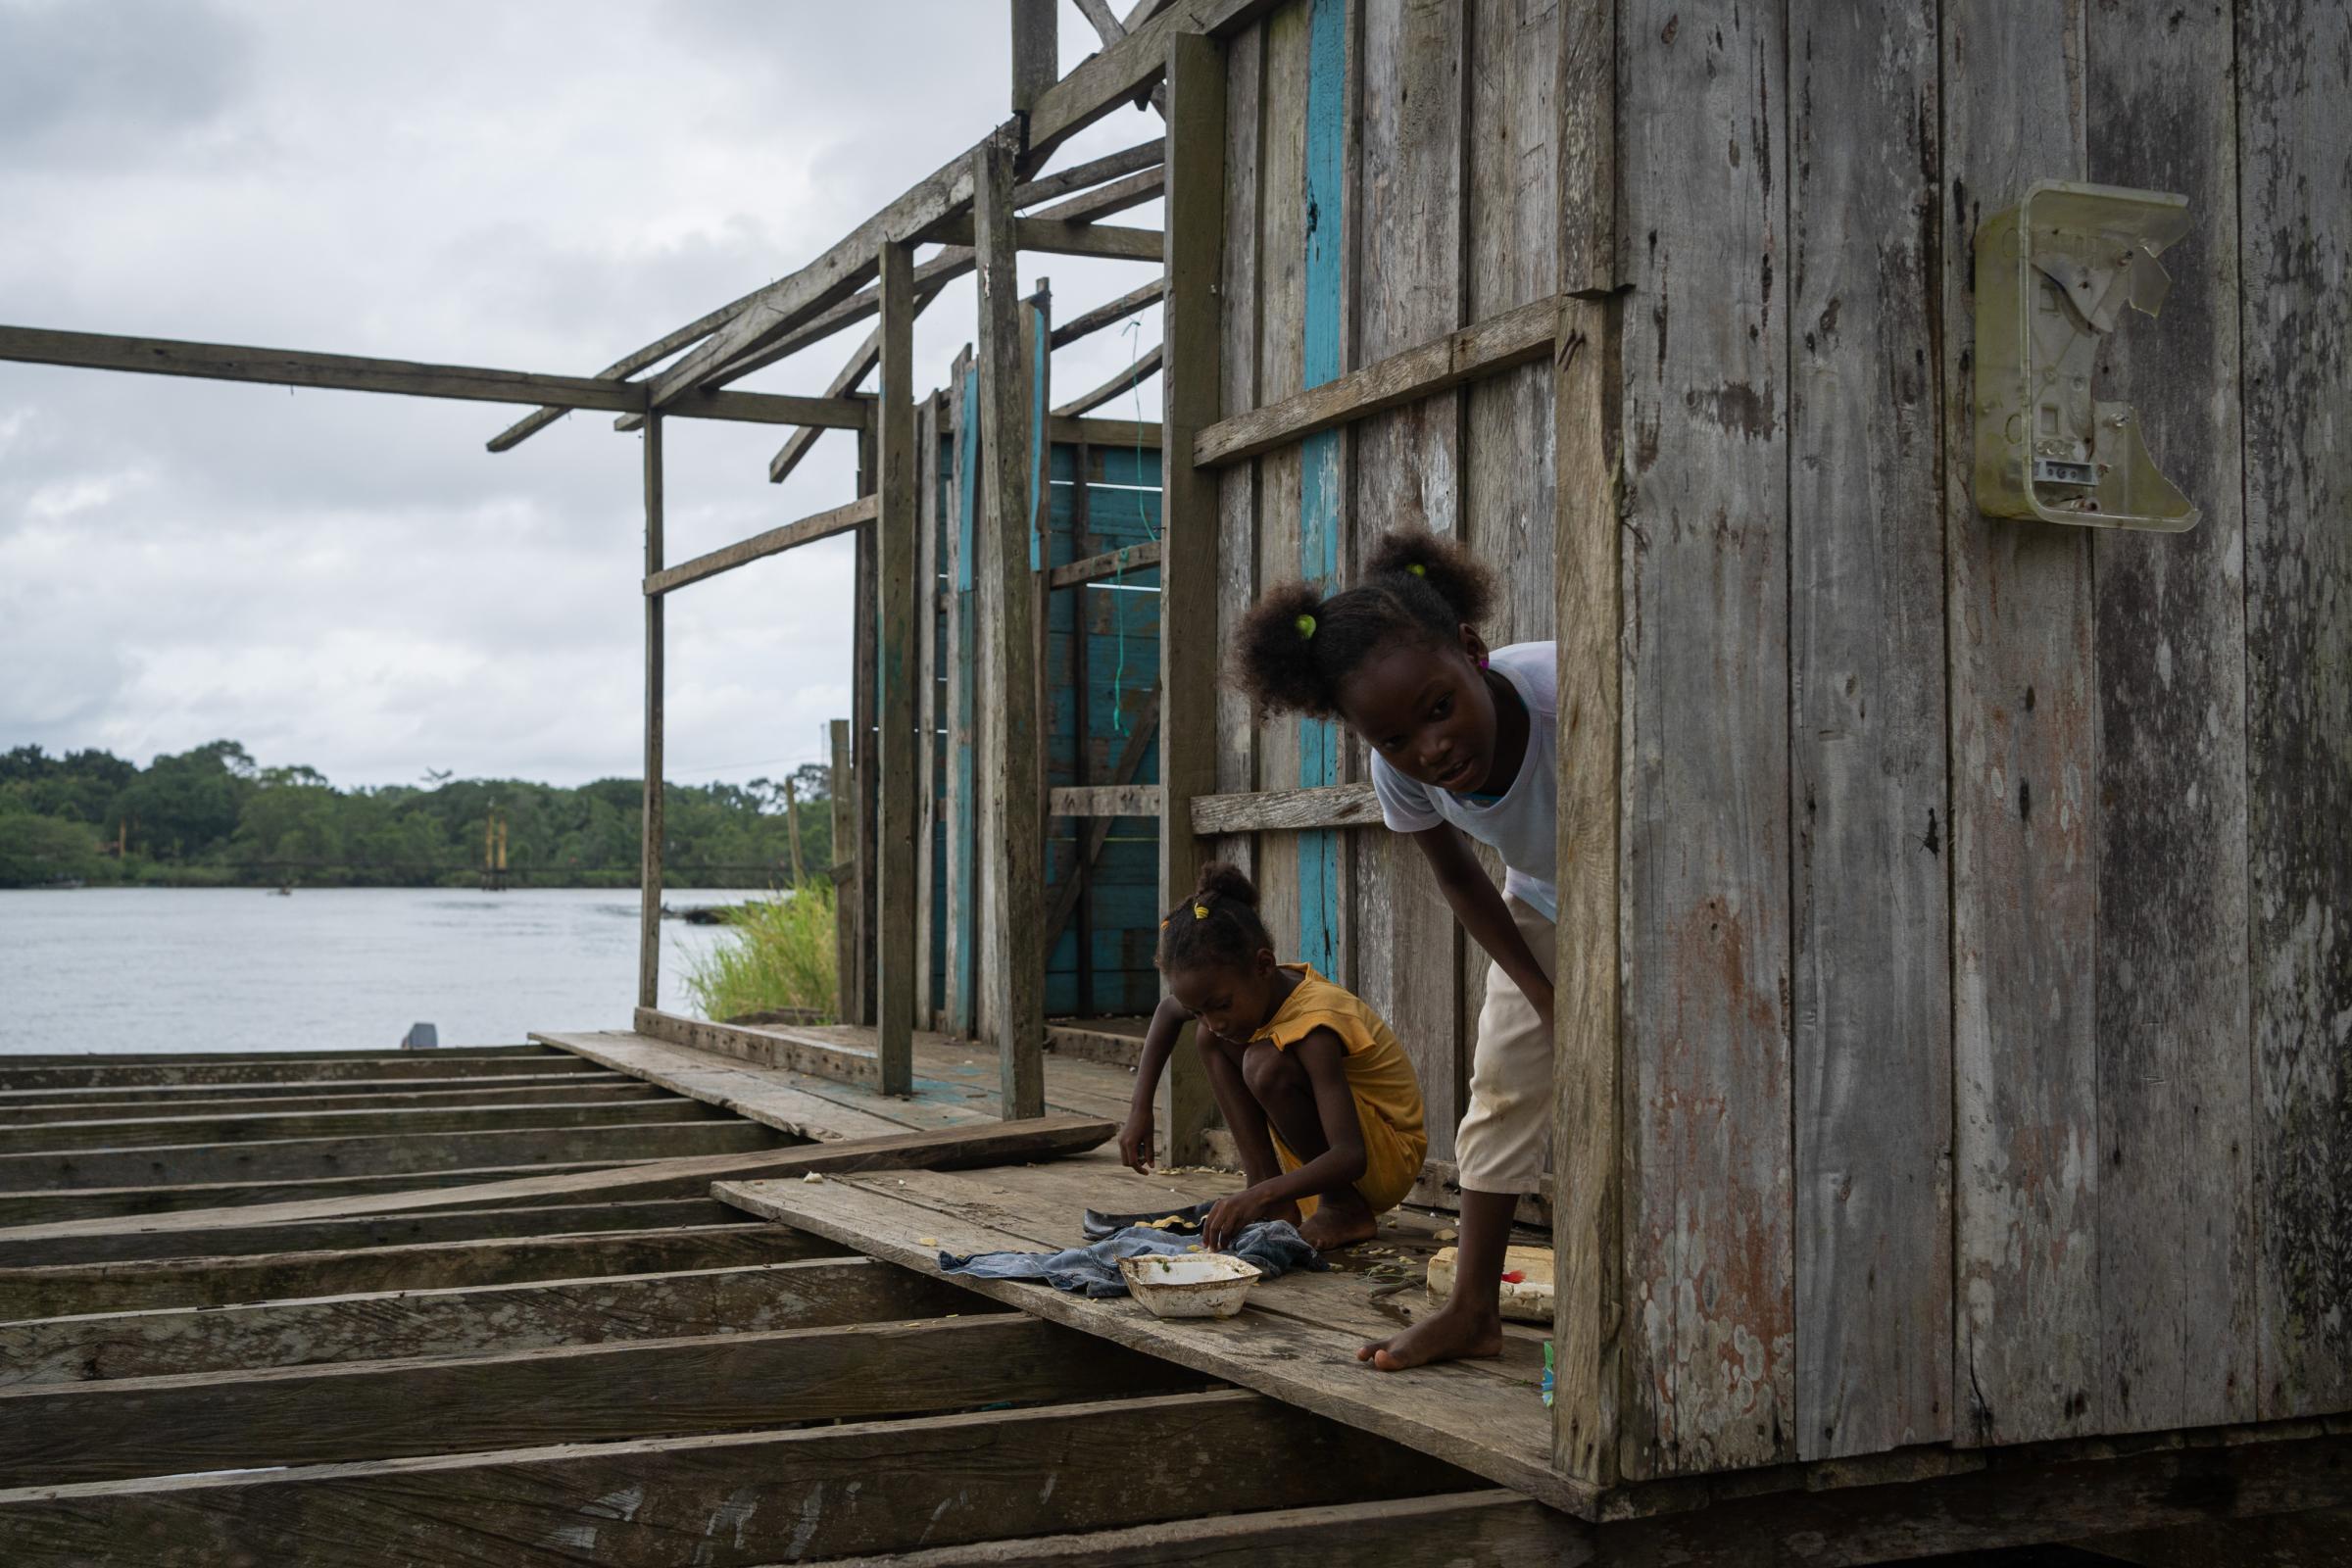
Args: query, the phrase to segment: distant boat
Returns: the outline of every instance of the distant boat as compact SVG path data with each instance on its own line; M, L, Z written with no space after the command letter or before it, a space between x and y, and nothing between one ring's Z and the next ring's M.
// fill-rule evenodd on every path
M273 891L274 896L286 897L290 897L293 891L290 885L282 885Z

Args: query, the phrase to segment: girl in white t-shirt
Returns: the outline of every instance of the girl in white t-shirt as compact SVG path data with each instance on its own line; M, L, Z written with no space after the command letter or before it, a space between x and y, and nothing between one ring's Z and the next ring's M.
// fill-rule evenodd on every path
M1501 1351L1499 1286L1517 1196L1540 1189L1551 1108L1555 893L1556 673L1553 642L1490 649L1476 628L1493 608L1492 573L1456 542L1428 534L1396 532L1380 539L1359 585L1325 599L1310 583L1293 583L1263 596L1242 625L1235 673L1261 712L1339 718L1366 742L1385 823L1420 848L1457 920L1494 960L1478 1029L1468 1106L1456 1140L1462 1200L1457 1284L1445 1307L1405 1331L1358 1351L1385 1371ZM1505 885L1497 891L1468 845L1471 838L1494 847L1506 864Z

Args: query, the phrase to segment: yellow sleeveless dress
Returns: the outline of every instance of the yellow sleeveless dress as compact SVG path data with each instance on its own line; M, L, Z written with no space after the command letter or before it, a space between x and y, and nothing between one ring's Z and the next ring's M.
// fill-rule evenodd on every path
M1366 1172L1353 1184L1376 1213L1397 1206L1418 1180L1427 1152L1424 1104L1414 1068L1384 1019L1361 999L1323 978L1309 964L1283 964L1302 978L1273 1017L1251 1037L1251 1044L1266 1042L1283 1051L1318 1028L1329 1028L1343 1043L1345 1071L1356 1105L1367 1160ZM1295 1169L1303 1162L1275 1135L1273 1141L1283 1170ZM1300 1200L1301 1210L1311 1213L1315 1200Z

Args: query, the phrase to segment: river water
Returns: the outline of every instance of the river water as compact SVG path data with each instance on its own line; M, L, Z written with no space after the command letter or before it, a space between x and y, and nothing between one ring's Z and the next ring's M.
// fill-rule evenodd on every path
M0 890L0 1054L74 1052L373 1049L394 1047L415 1021L433 1022L444 1046L519 1043L529 1030L626 1029L635 998L638 897L634 889L535 889L487 894L469 890L315 889L281 897L257 889L83 889L65 891ZM724 940L721 928L665 920L660 996L664 1009L694 1013L682 977L690 959ZM669 908L742 902L745 892L667 891Z

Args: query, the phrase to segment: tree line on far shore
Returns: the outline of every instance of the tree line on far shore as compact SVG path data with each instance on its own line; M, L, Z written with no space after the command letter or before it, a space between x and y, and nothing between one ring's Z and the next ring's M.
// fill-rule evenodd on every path
M487 827L503 822L509 886L635 886L642 829L640 781L616 777L570 788L514 780L451 780L430 785L339 790L312 767L260 766L241 744L224 739L139 765L101 750L81 750L55 757L28 745L0 753L0 886L111 885L464 886L477 884L484 870ZM787 779L666 786L663 857L673 884L748 888L792 886L795 864L787 798L797 801L801 863L812 882L833 864L826 768L807 763Z

